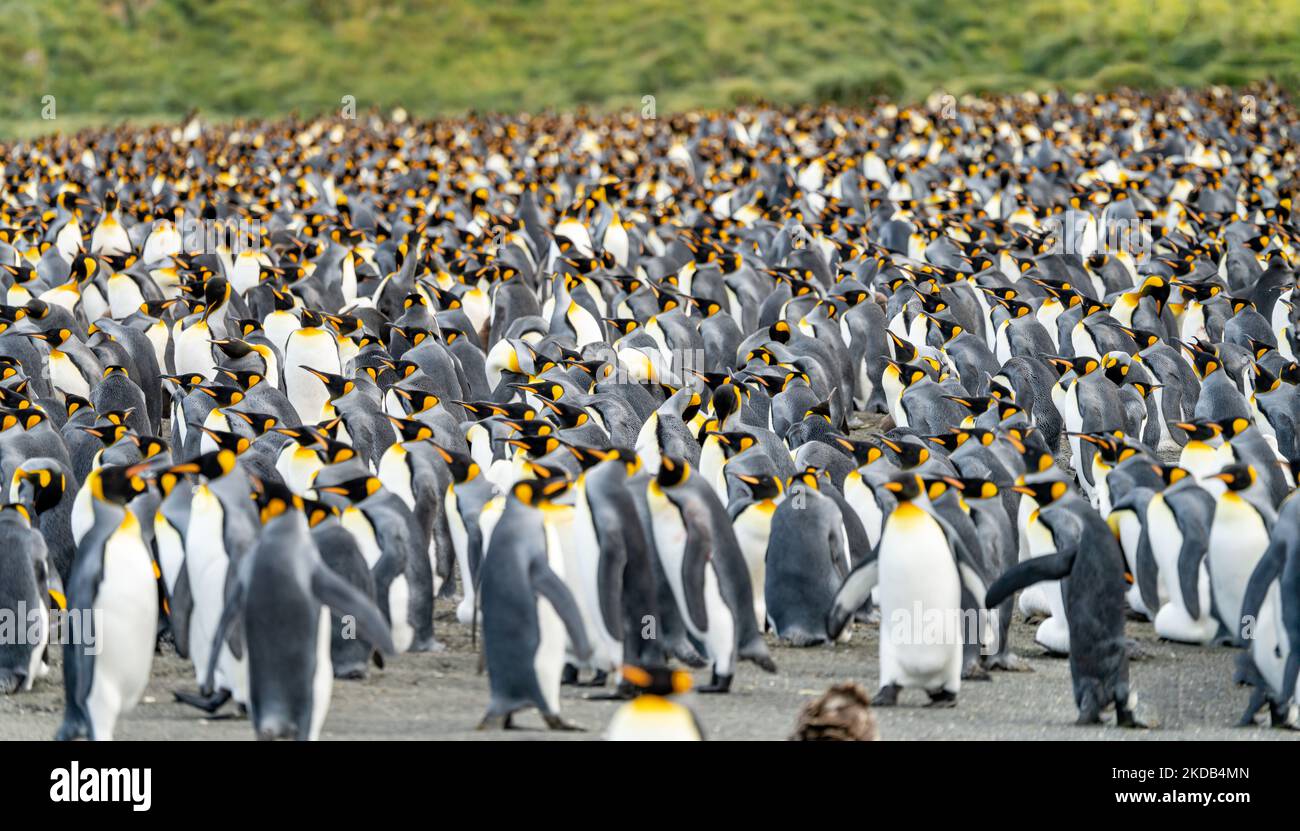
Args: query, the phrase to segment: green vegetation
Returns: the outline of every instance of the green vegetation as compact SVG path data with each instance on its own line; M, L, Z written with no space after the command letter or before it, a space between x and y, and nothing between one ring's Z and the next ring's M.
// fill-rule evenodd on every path
M726 105L748 100L856 102L879 94L915 99L939 88L954 93L1057 87L1069 89L1228 83L1271 77L1292 88L1300 86L1300 0L609 0L125 0L0 0L0 131L11 133L50 129L40 118L42 95L56 95L61 130L96 120L183 113L196 107L215 117L337 110L344 95L354 95L359 109L400 104L418 114L466 110L536 110L579 106L640 109L643 95L654 95L659 110Z

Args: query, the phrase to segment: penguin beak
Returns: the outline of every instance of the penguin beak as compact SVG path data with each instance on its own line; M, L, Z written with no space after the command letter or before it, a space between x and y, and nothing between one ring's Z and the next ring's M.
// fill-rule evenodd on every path
M1032 497L1035 495L1034 490L1030 487L1022 485L1013 485L1011 489L1015 492Z

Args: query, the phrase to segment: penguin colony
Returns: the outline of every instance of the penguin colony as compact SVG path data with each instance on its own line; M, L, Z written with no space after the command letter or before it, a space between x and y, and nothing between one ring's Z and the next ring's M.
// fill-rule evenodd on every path
M1021 667L1007 633L1014 610L1039 621L1036 641L1069 659L1079 720L1136 726L1125 617L1148 619L1162 638L1239 650L1237 680L1251 688L1244 725L1266 709L1273 725L1295 725L1300 633L1300 547L1295 188L1300 120L1274 91L1259 88L1247 109L1228 91L973 99L945 116L938 107L745 109L645 120L632 115L296 120L88 132L5 147L0 198L0 478L0 604L35 615L37 638L0 645L0 691L18 694L47 675L53 622L80 614L82 637L64 644L65 716L57 737L106 739L144 691L160 639L193 662L193 685L176 696L202 710L244 709L258 738L317 738L335 678L358 678L401 653L438 650L433 610L440 599L474 630L491 689L482 726L503 726L527 707L561 730L560 685L586 684L629 699L610 728L616 738L700 737L693 714L673 698L691 685L677 664L712 670L703 692L726 693L744 661L774 673L764 634L801 647L847 639L851 620L880 621L878 707L923 690L933 706L955 706L963 679ZM976 621L930 637L932 616Z

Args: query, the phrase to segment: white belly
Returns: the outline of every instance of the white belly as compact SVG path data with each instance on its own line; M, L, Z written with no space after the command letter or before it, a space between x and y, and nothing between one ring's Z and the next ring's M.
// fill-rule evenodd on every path
M942 687L954 692L959 688L962 656L960 629L955 632L950 628L960 622L960 581L948 542L937 522L917 506L903 502L886 521L880 545L879 600L881 610L880 663L880 683L923 688L933 692Z
M122 526L110 536L105 545L103 573L94 602L94 611L97 616L96 645L101 651L94 658L94 672L86 707L96 740L111 740L118 716L132 709L143 695L151 670L158 623L158 604L151 557L140 537L138 523L129 514Z

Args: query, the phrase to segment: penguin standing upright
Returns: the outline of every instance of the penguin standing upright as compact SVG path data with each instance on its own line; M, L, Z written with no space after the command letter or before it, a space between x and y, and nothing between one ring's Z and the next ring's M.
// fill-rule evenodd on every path
M1248 583L1270 543L1270 536L1276 517L1271 504L1249 500L1244 494L1254 483L1257 478L1253 467L1237 463L1229 466L1206 481L1205 486L1216 498L1206 549L1206 563L1209 574L1213 609L1229 641L1238 645L1245 645L1241 608Z
M250 719L258 740L286 739L314 740L319 737L330 703L334 673L331 658L330 609L355 621L358 634L388 655L395 652L387 624L373 602L325 565L311 537L301 498L283 486L264 482L258 498L262 528L255 545L242 560L214 639L219 643L236 623L248 662ZM211 694L218 654L214 649L207 668L207 679L201 692Z
M768 673L776 670L763 641L754 615L753 597L746 566L726 511L709 485L693 474L689 462L665 455L659 459L659 473L648 483L647 496L654 542L658 557L686 628L704 646L714 668L710 684L698 689L702 693L726 693L730 688L738 658L752 661Z
M882 706L893 706L904 688L920 688L928 694L931 707L955 707L963 668L962 597L963 587L981 597L984 589L970 563L963 563L956 542L929 507L921 478L914 473L899 474L882 485L898 502L886 520L874 555L859 562L839 588L828 616L828 633L836 638L852 616L869 598L878 581L881 619L880 662L880 690L872 703ZM923 629L933 630L935 621L939 621L941 637L923 637Z
M511 728L513 715L523 708L536 707L550 729L575 729L559 715L560 680L564 665L566 631L576 659L586 662L592 654L580 611L569 589L548 564L553 556L541 513L549 502L547 488L556 485L543 480L517 482L512 488L503 513L494 527L481 570L480 592L484 648L492 697L479 729L492 727Z
M15 627L26 633L37 632L34 644L25 637L0 644L0 696L31 689L35 681L48 673L46 654L50 631L49 613L46 599L48 595L48 567L43 542L33 527L31 514L23 504L11 503L0 506L0 614L11 618Z
M78 613L83 637L64 646L65 714L56 738L63 740L79 739L112 740L119 715L132 709L142 697L150 675L158 629L159 606L154 561L142 537L140 521L124 506L148 487L142 476L146 465L112 466L92 471L85 484L92 499L93 523L79 543L67 592L68 611Z

